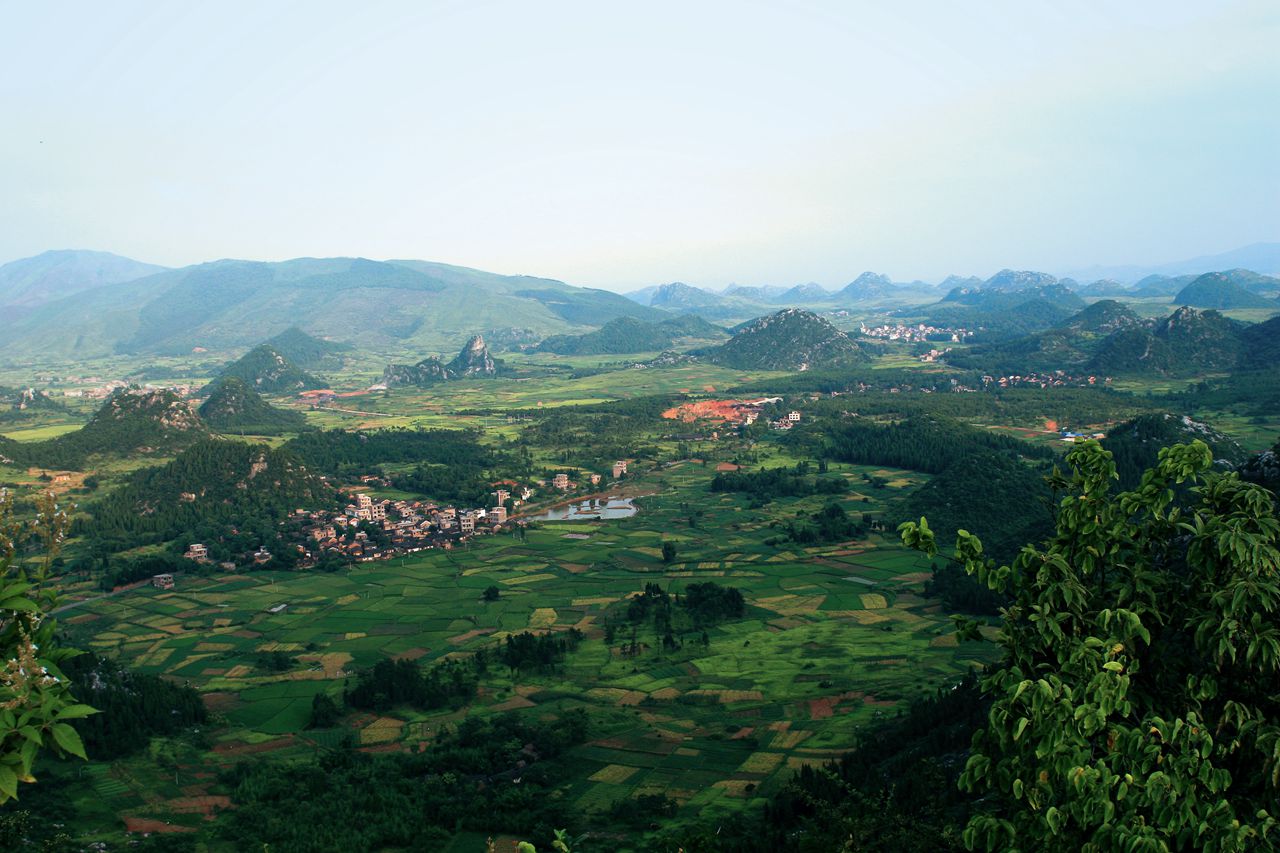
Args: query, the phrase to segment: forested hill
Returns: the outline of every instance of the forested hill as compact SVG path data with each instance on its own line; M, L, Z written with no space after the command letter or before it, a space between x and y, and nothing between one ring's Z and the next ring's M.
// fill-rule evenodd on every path
M960 528L981 533L990 553L1005 559L1022 544L1048 534L1053 519L1047 504L1051 496L1044 478L1055 455L1050 448L969 426L947 418L925 415L887 424L861 419L851 419L817 428L801 427L791 438L817 455L853 463L903 468L934 475L928 483L890 506L886 519L893 524L928 516L942 542L948 542Z
M1280 323L1275 319L1251 327L1228 318L1216 311L1181 307L1161 320L1141 320L1130 309L1112 300L1101 300L1052 328L1025 336L956 350L945 357L949 364L996 375L1057 370L1114 375L1190 376L1207 370L1258 369L1280 365L1280 350L1275 342Z
M1245 351L1242 338L1244 326L1212 310L1200 311L1187 307L1181 307L1168 317L1151 326L1145 325L1119 330L1103 340L1088 365L1089 370L1108 374L1191 375L1209 370L1230 369L1236 367Z
M308 334L296 326L292 326L264 342L269 345L277 352L304 370L339 367L341 363L341 353L353 351L354 347L350 344L320 339Z
M220 378L231 377L237 378L260 393L284 393L324 387L322 382L304 371L268 342L255 347L235 361L227 365L220 374Z
M239 377L225 376L211 384L208 397L198 410L201 418L212 428L220 432L237 432L261 435L276 435L286 431L297 431L306 428L306 418L299 412L277 408L269 404L252 388Z
M315 508L335 503L335 492L305 466L293 452L230 440L210 439L190 447L164 466L142 469L131 475L124 486L87 506L91 519L85 532L109 550L165 542L185 536L201 539L216 539L225 524L256 525L275 536L275 523L296 508Z
M185 401L172 391L130 388L118 391L108 398L87 424L79 430L42 442L5 442L0 451L17 463L52 468L80 469L91 455L157 455L171 453L208 436L208 429Z
M934 474L939 473L958 459L985 451L1044 461L1052 460L1054 453L1047 447L1028 443L1007 435L979 429L945 417L923 414L892 423L882 423L856 417L810 429L803 427L796 431L795 441L814 447L817 454L852 463L890 466Z
M1029 286L1011 290L984 286L980 288L958 287L949 292L941 301L924 309L923 314L932 322L944 325L965 326L981 330L980 339L992 339L1013 334L1026 334L1052 327L1085 308L1085 301L1060 283Z
M578 335L560 335L547 338L538 345L537 351L569 355L621 354L667 350L683 339L702 342L723 340L726 334L722 329L709 323L694 314L652 323L648 323L632 318L620 318L609 322L596 331Z
M788 308L771 315L759 318L745 325L725 344L698 353L710 362L740 369L763 369L804 371L849 365L868 361L869 357L860 346L826 320L807 310Z
M1160 448L1198 440L1205 442L1213 452L1214 457L1223 467L1232 468L1242 465L1246 460L1246 454L1236 441L1209 425L1186 416L1167 413L1154 413L1137 417L1117 425L1108 431L1104 447L1112 453L1119 479L1119 488L1132 489L1138 485L1142 472L1156 465Z

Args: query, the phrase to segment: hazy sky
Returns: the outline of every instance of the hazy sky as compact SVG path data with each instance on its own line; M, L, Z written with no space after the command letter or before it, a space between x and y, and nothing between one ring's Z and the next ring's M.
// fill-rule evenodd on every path
M1087 264L1167 261L1280 238L1280 2L1128 2L643 2L168 3L4 2L0 11L0 262L52 248L98 248L172 266L226 256L265 259L327 255L423 258L618 289L679 279L702 285L816 282L840 286L867 268L908 278L990 272L1005 266L1058 270Z

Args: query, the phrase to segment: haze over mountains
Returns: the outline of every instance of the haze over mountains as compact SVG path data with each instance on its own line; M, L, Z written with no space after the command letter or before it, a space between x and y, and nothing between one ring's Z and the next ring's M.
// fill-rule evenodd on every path
M1174 303L1217 309L1280 307L1280 279L1267 273L1280 271L1280 244L1259 244L1223 254L1164 265L1158 269L1217 274L1171 276L1145 268L1103 269L1111 278L1058 278L1045 272L1005 269L984 280L953 275L938 283L896 282L884 272L863 272L835 291L812 282L790 286L732 286L718 292L675 281L623 295L546 278L503 275L427 261L350 258L302 258L279 262L222 260L171 270L103 252L53 251L0 266L0 311L8 322L0 351L8 357L85 357L138 353L175 355L199 349L245 349L296 325L321 338L377 349L450 350L479 330L519 329L521 334L539 338L587 333L621 317L656 324L676 314L695 314L713 322L741 322L789 306L831 310L847 307L900 308L905 305L926 306L928 315L954 323L1016 310L1037 319L1024 329L1047 328L1083 307L1079 297L1124 295L1174 298Z

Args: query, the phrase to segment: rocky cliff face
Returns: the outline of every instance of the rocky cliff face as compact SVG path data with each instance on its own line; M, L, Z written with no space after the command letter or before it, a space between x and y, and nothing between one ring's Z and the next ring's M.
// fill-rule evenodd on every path
M387 386L404 385L428 385L438 382L473 377L492 377L498 375L501 365L490 353L482 336L474 335L453 360L446 364L436 357L427 357L413 365L390 364L384 370L383 381Z
M485 376L497 375L498 369L497 363L490 353L481 335L475 335L470 339L457 356L448 366L449 371L456 377Z

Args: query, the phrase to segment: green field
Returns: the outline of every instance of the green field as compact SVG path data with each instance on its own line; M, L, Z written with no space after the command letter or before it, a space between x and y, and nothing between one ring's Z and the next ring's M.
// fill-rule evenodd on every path
M949 617L919 594L926 567L922 558L875 534L865 541L805 549L765 546L770 520L822 505L819 498L778 500L765 510L749 509L744 499L705 491L714 468L686 461L653 473L633 486L649 493L634 518L608 522L552 522L529 530L523 542L510 534L478 539L464 550L429 552L326 575L278 573L180 578L173 592L148 588L75 606L60 616L75 640L144 672L161 673L195 686L226 719L205 762L223 764L265 747L273 755L305 754L311 697L320 690L337 695L348 675L385 657L406 657L427 663L493 645L514 631L579 628L587 638L557 674L519 677L492 670L471 713L545 713L585 706L593 719L592 741L575 751L569 794L580 806L594 808L635 793L659 793L678 801L687 813L728 812L769 793L797 766L838 756L868 724L915 696L930 693L985 661L983 647L957 644ZM637 658L618 658L602 640L599 622L607 610L653 581L676 594L688 583L705 580L738 587L748 599L748 616L710 630L709 647L688 636L682 648L663 654L655 636L640 635L646 649ZM358 714L352 724L363 749L415 748L460 714L400 712L379 718ZM124 816L167 819L173 803L145 801L145 775L97 793ZM832 466L849 478L848 509L875 514L882 504L857 490L868 468ZM275 649L289 653L296 666L282 675L255 670L255 655ZM881 495L912 487L919 475L874 468L896 484ZM664 566L659 547L664 538L679 547L677 560ZM697 496L702 514L691 528L687 516L688 499ZM498 602L483 603L480 592L494 584L503 591ZM276 615L265 611L282 602L290 606Z

